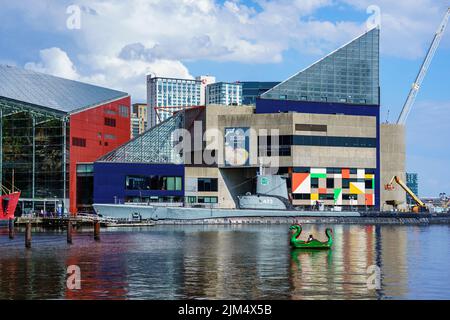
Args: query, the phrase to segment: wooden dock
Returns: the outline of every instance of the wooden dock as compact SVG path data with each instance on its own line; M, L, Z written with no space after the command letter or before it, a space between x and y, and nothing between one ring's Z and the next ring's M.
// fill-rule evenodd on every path
M23 227L30 223L34 227L39 227L51 229L66 229L70 219L74 228L87 227L91 227L97 221L99 222L101 227L146 227L153 226L156 224L150 221L134 222L124 222L112 219L98 218L94 216L76 216L72 217L65 217L61 218L49 217L17 217L14 224L18 227Z

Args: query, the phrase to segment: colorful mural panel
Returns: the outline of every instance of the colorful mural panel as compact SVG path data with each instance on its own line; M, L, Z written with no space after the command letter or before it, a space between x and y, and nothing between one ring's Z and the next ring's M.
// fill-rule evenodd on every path
M292 193L294 196L294 205L299 203L303 205L315 205L318 201L322 202L326 205L341 206L351 205L368 206L375 206L375 178L374 169L336 168L305 168L293 168L289 170L292 178Z

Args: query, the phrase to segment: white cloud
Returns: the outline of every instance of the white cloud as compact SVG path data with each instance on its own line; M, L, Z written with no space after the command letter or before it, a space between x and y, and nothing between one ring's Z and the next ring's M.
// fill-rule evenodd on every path
M162 59L156 59L150 62L139 60L124 60L119 57L115 57L100 55L94 55L80 56L79 59L83 65L90 65L90 75L80 75L77 71L73 63L65 51L55 47L40 51L40 61L27 63L24 68L53 75L69 79L81 81L120 90L126 90L134 98L140 100L145 101L146 84L146 75L151 74L162 76L185 78L193 78L189 73L188 69L180 62Z
M307 44L316 38L320 49L333 49L364 30L364 23L347 23L348 28L341 28L344 24L310 19L309 15L318 9L334 4L331 0L300 0L292 2L287 0L269 1L256 1L262 9L258 11L240 1L226 1L222 4L212 0L195 1L191 0L160 0L146 1L138 0L125 2L117 0L101 1L96 0L85 2L98 14L82 16L82 26L78 40L80 46L87 47L92 51L113 54L122 53L121 58L148 59L160 58L183 61L194 60L232 61L258 63L280 62L284 51L292 47L303 51L308 50ZM134 56L126 55L124 51L137 44L140 46L138 54Z
M360 10L364 10L371 5L376 5L380 8L381 14L381 53L389 55L409 59L415 59L423 57L443 17L447 7L443 2L432 0L417 0L413 1L407 0L341 0L344 2Z
M220 4L213 0L137 0L124 2L120 0L81 0L75 3L90 10L82 10L81 29L64 31L72 38L79 52L72 59L77 58L77 70L64 51L57 48L45 49L40 52L40 61L27 63L27 68L75 79L86 80L97 84L124 90L133 94L139 99L145 99L145 74L152 72L160 76L177 77L192 77L182 61L202 60L231 61L254 63L282 62L282 53L291 47L307 50L311 50L318 46L326 49L335 47L343 39L352 37L362 29L355 24L349 24L346 29L343 24L333 24L329 22L299 20L318 8L331 4L331 0L313 0L292 2L285 0L279 0L276 5L271 1L257 1L263 11L258 11L236 0L230 0ZM59 4L63 18L66 14L64 5ZM41 2L36 9L41 13L44 6ZM52 18L58 11L52 7ZM315 37L324 41L311 42ZM54 20L61 24L61 16Z
M56 47L40 50L39 57L40 55L40 61L36 63L34 62L30 62L25 65L25 68L36 71L46 73L65 78L70 79L76 79L79 77L75 67L66 52Z
M177 61L161 59L157 59L151 62L139 60L125 60L118 57L114 57L99 55L92 55L88 56L81 56L79 60L94 67L91 75L82 77L79 80L125 91L131 95L134 100L146 101L146 75L151 74L161 76L191 79L193 78L186 67L181 62Z
M78 53L71 52L72 59L76 59L79 78L87 78L107 86L115 86L130 93L136 91L136 82L130 78L141 76L139 87L145 86L145 71L152 70L161 76L190 75L183 62L196 60L231 61L250 63L278 63L282 61L284 52L292 48L304 54L324 55L366 30L365 21L331 21L316 19L316 13L323 8L339 9L343 3L365 13L366 8L373 4L380 6L382 15L382 53L411 58L422 56L442 15L439 5L431 0L419 0L420 4L411 5L410 1L366 0L273 0L254 0L256 8L237 0L228 0L222 3L215 0L79 0L75 2L82 8L81 30L64 30L77 49ZM49 0L43 0L36 5L30 1L27 6L20 5L21 10L31 11L27 14L37 25L38 17L45 19L45 8L51 8L48 19L56 23L55 30L60 30L61 25L65 26L66 8L67 3L55 3ZM54 54L59 62L53 62L42 53L39 62L33 62L27 67L56 74L66 74L72 77L76 76L76 69L62 53L53 48L49 54ZM113 67L129 69L130 75L123 71L113 72L108 69ZM142 100L145 96L144 89L136 96ZM140 72L135 68L143 68Z

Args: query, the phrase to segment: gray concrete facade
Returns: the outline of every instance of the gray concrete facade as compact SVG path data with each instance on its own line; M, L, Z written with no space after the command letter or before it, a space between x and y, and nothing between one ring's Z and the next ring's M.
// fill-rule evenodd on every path
M393 176L397 175L401 179L406 183L406 175L405 162L406 158L405 141L405 128L403 125L391 124L381 124L380 131L380 150L381 162L380 166L381 178L381 210L390 210L394 208L390 205L386 205L386 201L396 201L399 205L399 209L406 209L406 192L398 185L394 184L394 190L386 190L385 185L389 183Z

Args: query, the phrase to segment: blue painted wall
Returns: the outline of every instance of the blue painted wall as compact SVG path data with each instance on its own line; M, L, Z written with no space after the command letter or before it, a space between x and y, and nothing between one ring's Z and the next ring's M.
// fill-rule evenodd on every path
M340 103L314 102L282 100L260 99L256 99L256 113L262 114L267 113L276 113L292 111L303 113L333 114L357 115L378 116L380 107L377 105L359 105Z
M264 99L258 98L256 101L256 109L255 113L259 114L272 113L276 113L294 111L300 113L333 114L372 116L376 117L377 129L377 157L376 162L377 164L375 182L375 209L380 210L380 128L380 105L359 105L340 103L318 102L297 101Z
M96 162L94 165L94 203L109 204L114 203L116 196L119 203L123 203L126 196L184 196L184 165L166 164L147 164L125 163L118 163ZM126 190L125 185L126 175L150 175L173 176L178 176L183 177L183 191L146 190Z

